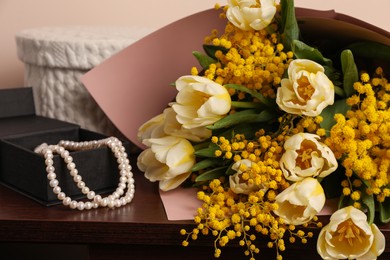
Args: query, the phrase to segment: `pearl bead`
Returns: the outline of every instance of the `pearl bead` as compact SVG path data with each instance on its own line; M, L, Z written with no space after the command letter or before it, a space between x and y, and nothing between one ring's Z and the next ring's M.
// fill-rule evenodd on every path
M56 174L53 172L49 173L47 175L48 180L52 180L56 178Z
M95 196L95 192L93 191L89 191L87 195L88 200L89 199L93 199Z
M103 198L101 201L101 205L104 207L106 207L108 203L108 199L107 198Z
M69 151L65 150L60 154L61 156L62 157L64 158L69 156Z
M73 161L73 158L69 156L70 157L65 157L64 160L65 163L69 163Z
M126 184L121 182L121 183L118 184L118 189L116 190L120 189L123 193L123 191L126 187Z
M69 205L71 209L75 209L76 208L78 204L77 201L72 200L70 203L70 205Z
M75 163L72 162L68 164L67 165L68 170L72 170L75 169L76 166Z
M64 200L66 196L64 192L60 192L59 194L58 192L57 198L60 200Z
M84 206L85 204L85 209L87 209L87 210L92 208L93 204L90 202L89 201L85 202Z
M56 146L56 149L57 153L61 154L62 153L63 153L65 149L61 146Z
M121 207L122 205L121 200L116 200L114 201L115 207Z
M77 169L73 169L70 171L70 175L74 177L74 176L78 174L78 170Z
M71 202L71 198L69 197L65 197L63 200L63 205L68 206L69 206Z
M83 210L85 207L84 202L77 202L77 209L79 210Z
M114 208L115 206L115 201L111 200L110 199L107 206L110 208Z
M50 187L52 187L52 188L57 186L59 184L58 180L54 179L52 179L49 183Z
M45 158L45 164L48 165L52 165L54 163L52 159L51 158L47 158L46 160Z
M57 186L53 188L53 192L56 194L59 194L61 192L61 188L58 186Z
M81 182L82 178L80 175L75 175L73 179L74 181L78 183Z
M81 181L80 180L77 184L78 188L83 189L85 186L85 182Z
M88 187L84 186L82 189L82 193L84 194L88 194L90 190Z
M133 175L131 171L132 168L126 152L120 140L114 137L110 137L105 139L81 142L67 141L61 141L56 145L42 144L33 150L38 153L42 153L45 159L47 178L49 180L49 184L53 189L53 193L57 194L57 198L62 201L63 205L68 206L72 209L87 210L94 208L102 207L117 208L125 205L131 202L134 197L135 189ZM115 157L118 164L119 174L120 176L118 186L113 193L104 198L89 189L78 173L78 171L72 157L67 149L77 151L95 149L102 146L106 146L111 150ZM63 159L69 172L77 186L81 191L90 201L83 202L83 201L78 202L67 196L62 190L56 177L53 158L54 157L53 153L59 154Z
M50 165L46 167L46 171L49 172L54 172L55 169L54 168L52 165L53 164L48 164Z
M96 195L94 199L95 202L100 203L102 199L103 198L99 195Z

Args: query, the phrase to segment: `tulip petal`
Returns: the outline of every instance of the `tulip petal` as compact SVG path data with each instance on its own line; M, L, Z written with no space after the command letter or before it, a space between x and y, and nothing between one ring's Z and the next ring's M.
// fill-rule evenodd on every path
M379 230L375 224L369 225L367 221L367 217L365 213L351 206L348 207L342 208L333 213L328 224L321 231L318 237L317 244L317 251L323 259L358 259L362 260L375 259L384 251L385 245L385 237Z
M253 29L256 30L261 30L268 26L271 22L276 12L276 4L274 0L260 0L260 7L257 1L251 0L237 0L233 1L229 0L226 15L229 21L234 25L242 30L248 31Z
M334 104L334 86L332 82L324 73L324 68L319 64L313 61L305 59L296 59L289 64L288 73L289 78L281 80L281 86L277 91L276 102L280 108L286 112L293 114L304 115L313 117L319 115L326 106Z
M306 223L322 210L325 203L325 195L321 185L320 185L316 179L309 177L293 184L276 196L275 201L278 206L274 213L284 219L285 223L291 224L298 225Z
M199 76L181 76L176 82L176 87L179 92L176 97L176 102L172 104L172 108L177 114L176 118L179 123L183 125L184 128L191 129L210 125L227 115L231 108L231 99L229 93L225 87L207 78Z
M357 260L375 259L384 252L385 246L385 242L386 240L384 235L375 224L371 224L371 229L374 236L374 239L372 245L370 249L366 254L362 256L357 258Z
M168 191L176 188L182 184L190 175L192 173L188 172L187 173L181 174L173 178L161 180L159 183L159 188L163 191Z

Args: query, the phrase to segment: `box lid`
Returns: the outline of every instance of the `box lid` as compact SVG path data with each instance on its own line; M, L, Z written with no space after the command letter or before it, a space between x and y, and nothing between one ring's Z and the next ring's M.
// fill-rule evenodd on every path
M78 125L50 118L35 115L34 102L32 88L28 87L21 88L5 89L0 90L0 138L8 137L22 134L38 132L51 131L58 129L65 129L70 128L75 129L80 128Z
M49 27L35 28L24 30L16 34L16 38L17 52L19 59L25 63L48 67L80 69L87 70L92 68L122 49L151 32L151 28L95 27L84 27L79 26L75 27Z
M34 101L33 98L32 88L27 87L25 88L1 89L0 93L0 119L21 116L35 115Z

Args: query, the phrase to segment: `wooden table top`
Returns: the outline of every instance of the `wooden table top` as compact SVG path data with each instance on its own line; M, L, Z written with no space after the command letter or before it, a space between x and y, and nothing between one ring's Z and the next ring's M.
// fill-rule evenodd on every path
M179 244L183 237L179 234L180 228L191 226L192 221L168 221L158 191L158 183L152 183L145 179L142 173L137 169L133 169L135 179L136 191L133 201L124 207L114 209L104 208L80 211L71 209L62 205L46 207L27 197L0 184L0 241L42 242L75 243L120 243L129 244L133 243L154 242L158 244Z
M46 207L23 195L0 184L0 242L74 243L81 244L137 244L172 245L180 246L184 237L179 234L180 229L184 227L188 230L194 226L193 221L169 221L166 216L164 208L158 192L158 184L147 181L140 171L133 166L136 188L135 197L131 203L123 207L115 209L102 208L85 211L72 210L62 205ZM390 252L390 224L380 228L386 237L386 252ZM206 246L212 246L211 242L213 238L206 238L202 237L195 241L195 245ZM315 248L316 239L312 238L305 247L309 246ZM132 162L136 162L133 157Z

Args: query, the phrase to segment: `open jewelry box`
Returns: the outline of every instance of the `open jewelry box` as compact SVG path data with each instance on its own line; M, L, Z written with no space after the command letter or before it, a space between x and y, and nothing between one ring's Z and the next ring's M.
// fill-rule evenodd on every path
M1 183L33 199L46 206L55 205L60 203L49 184L47 177L45 159L41 154L35 153L34 149L42 143L57 144L60 140L83 141L99 140L108 137L101 134L80 128L78 125L58 120L36 115L34 105L33 92L31 87L17 88L0 90L0 179ZM119 178L117 161L108 147L100 147L86 151L75 151L70 153L84 182L97 193L105 193L115 190ZM54 155L53 159L57 177L63 191L73 199L81 199L85 196L76 185L69 173L65 163L59 155ZM121 140L126 150L130 150L130 141Z

